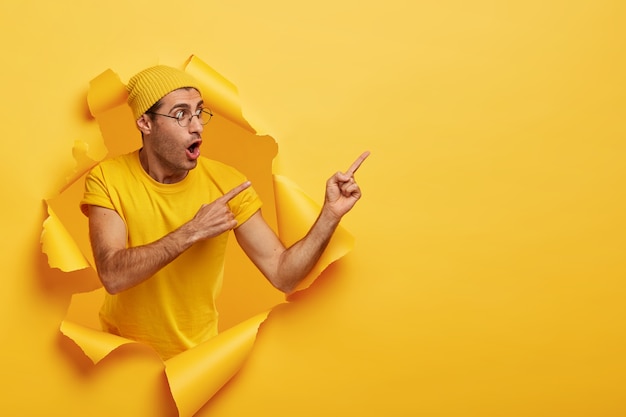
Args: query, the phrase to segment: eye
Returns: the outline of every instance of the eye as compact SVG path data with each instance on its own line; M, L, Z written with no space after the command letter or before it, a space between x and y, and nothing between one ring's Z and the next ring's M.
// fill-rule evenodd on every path
M188 113L184 110L179 110L175 113L174 117L179 121L183 120L186 118L187 114Z

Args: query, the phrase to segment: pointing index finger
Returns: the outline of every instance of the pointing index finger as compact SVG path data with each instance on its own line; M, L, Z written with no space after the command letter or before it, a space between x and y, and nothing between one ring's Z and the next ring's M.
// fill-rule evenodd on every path
M358 157L355 161L350 167L346 173L348 175L352 176L359 168L365 159L370 155L370 151L366 151Z
M247 181L235 187L226 193L221 197L219 198L224 201L223 202L227 203L251 185L251 181Z

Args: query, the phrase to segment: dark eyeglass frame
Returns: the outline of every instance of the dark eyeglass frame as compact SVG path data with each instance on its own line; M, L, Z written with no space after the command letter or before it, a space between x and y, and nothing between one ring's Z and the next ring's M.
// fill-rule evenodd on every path
M213 114L210 109L204 108L189 115L190 112L187 110L178 110L176 116L169 115L150 111L146 111L147 114L157 115L170 118L175 119L180 127L188 127L191 123L193 117L197 117L199 121L202 125L206 125L212 118ZM205 119L201 117L206 114L209 117ZM189 116L184 116L187 114Z

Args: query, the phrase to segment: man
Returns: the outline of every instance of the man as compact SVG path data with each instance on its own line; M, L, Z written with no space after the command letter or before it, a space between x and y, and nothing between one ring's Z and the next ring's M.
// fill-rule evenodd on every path
M322 253L343 215L347 213L362 195L353 175L369 153L362 154L346 173L336 173L327 181L325 201L318 218L306 236L286 249L261 215L261 200L244 176L233 168L200 156L203 127L213 116L205 106L197 80L182 71L165 66L156 66L142 71L130 79L128 86L128 102L142 136L142 149L101 163L87 175L81 209L89 218L90 238L98 274L107 292L99 317L105 331L150 344L165 360L218 334L215 303L222 281L226 243L230 229L246 254L274 286L285 293L290 293L312 268Z

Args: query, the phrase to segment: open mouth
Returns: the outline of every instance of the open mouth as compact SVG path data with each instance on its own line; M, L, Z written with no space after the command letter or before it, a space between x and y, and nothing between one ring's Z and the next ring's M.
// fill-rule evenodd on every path
M194 159L199 158L201 141L197 141L193 143L187 148L188 157L192 159Z

